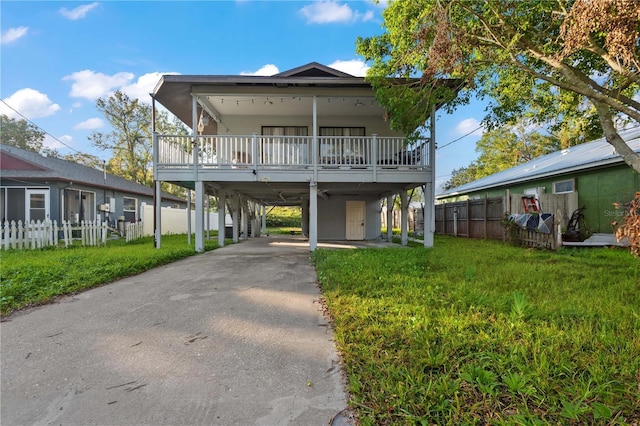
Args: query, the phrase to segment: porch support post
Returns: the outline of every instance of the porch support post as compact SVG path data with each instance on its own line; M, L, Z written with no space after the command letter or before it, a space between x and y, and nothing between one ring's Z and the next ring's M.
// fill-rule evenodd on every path
M232 213L233 227L233 242L238 244L239 238L239 225L240 217L239 219L240 201L238 196L233 196L233 209Z
M219 191L218 198L218 244L220 247L224 247L225 234L226 228L226 199L224 191Z
M251 237L253 238L257 236L257 232L258 228L256 218L257 217L256 212L257 207L255 202L251 201L253 202L250 202L250 209L251 231Z
M317 247L317 186L317 182L310 182L309 212L309 245L310 251L315 251Z
M301 228L302 234L303 236L308 238L309 236L309 201L310 200L303 196L302 200L302 204L301 209L302 207Z
M408 193L404 190L400 192L401 202L401 245L406 246L408 242L408 235L407 231L408 227Z
M313 108L312 113L312 122L313 126L312 133L312 156L313 172L313 176L312 183L315 184L318 178L318 161L319 149L318 144L317 111L317 97L314 95L312 99L312 104Z
M191 245L191 239L192 239L191 235L192 231L191 214L191 200L192 194L191 189L187 190L187 239L188 245Z
M195 248L196 252L204 252L204 183L201 179L195 182L196 195L195 206Z
M248 239L249 237L248 233L249 215L248 202L245 200L241 200L241 209L242 227L242 231L243 239Z
M424 195L425 197L424 220L424 240L423 238L424 247L434 247L435 219L435 164L436 156L435 152L436 142L436 107L432 105L432 109L430 117L430 124L429 161L429 176L425 185Z
M204 203L205 211L204 209L205 215L206 239L209 240L210 238L210 199L209 195L205 195Z
M155 219L154 240L156 248L161 248L161 234L162 236L161 227L161 182L156 179L154 188L155 202L154 221Z
M262 235L267 235L266 226L266 205L263 205L262 208L262 225L261 223L262 229Z
M153 157L154 193L153 191L154 199L154 248L161 248L161 183L158 179L159 147L158 135L155 129L155 98L152 97L152 121L153 129L152 133L153 153L152 151ZM106 202L105 198L104 202Z
M387 198L387 241L391 243L393 240L393 205L394 199L393 195L388 195Z

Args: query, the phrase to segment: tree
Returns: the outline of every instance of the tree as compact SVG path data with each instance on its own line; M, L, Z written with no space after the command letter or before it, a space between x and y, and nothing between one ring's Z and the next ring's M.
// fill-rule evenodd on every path
M528 121L523 120L510 127L506 126L484 133L476 145L476 150L480 156L468 166L453 171L451 179L442 186L445 191L461 185L521 164L538 157L578 143L581 141L573 139L566 141L554 135L546 135L536 130L531 130Z
M414 104L405 103L407 90L417 95L430 95L430 105L438 101L434 94L453 108L460 102L467 102L473 92L481 96L489 96L493 99L484 122L492 130L527 113L533 113L540 124L546 124L550 117L557 118L556 132L568 120L584 116L591 125L584 128L595 134L602 133L627 164L640 174L640 156L632 150L620 136L618 130L630 122L640 124L640 103L635 98L640 86L638 31L640 26L640 2L633 0L486 0L480 1L458 0L393 1L383 14L386 32L379 36L357 39L357 51L374 64L367 74L376 90L380 102L387 107L392 117L416 110ZM462 97L452 101L432 91L442 77L459 79L466 87ZM419 87L384 82L387 76L405 78L421 74ZM412 127L421 121L395 122L390 123L403 131L416 131ZM394 92L398 94L396 101L390 101Z
M18 120L9 117L4 114L0 116L0 140L2 144L13 146L27 150L40 153L43 149L43 142L46 134L37 127L23 119Z
M75 152L77 153L64 155L59 158L79 164L98 169L102 170L104 166L103 160L96 156L87 153Z
M109 172L135 182L151 187L153 183L152 164L152 153L153 145L151 132L152 116L151 106L130 98L124 93L117 91L107 99L99 98L96 102L97 109L102 112L112 128L110 133L94 132L89 138L95 147L101 150L112 150L112 156L108 163L107 168ZM169 134L186 134L186 129L176 120L171 121L165 111L159 111L155 120L159 132Z

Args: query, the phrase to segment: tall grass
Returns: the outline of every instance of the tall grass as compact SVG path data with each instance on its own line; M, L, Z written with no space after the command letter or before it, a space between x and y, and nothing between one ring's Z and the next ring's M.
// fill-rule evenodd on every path
M70 294L124 277L136 274L160 265L196 254L194 247L187 245L187 235L162 236L162 244L160 249L153 248L153 237L142 238L134 242L126 243L122 240L108 241L106 246L89 247L75 246L67 248L56 248L37 250L13 250L0 252L0 311L3 315L26 306L45 303L60 295ZM218 247L217 241L205 241L205 250L211 250Z
M362 424L639 424L640 414L640 264L627 251L606 249L564 249L554 252L520 249L495 242L438 237L434 249L420 247L344 251L319 250L313 255L322 289L335 326L337 345L343 356L352 406Z

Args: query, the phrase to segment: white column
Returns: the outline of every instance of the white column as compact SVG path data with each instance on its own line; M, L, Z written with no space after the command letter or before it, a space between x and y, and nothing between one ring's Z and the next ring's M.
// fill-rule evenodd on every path
M162 236L161 229L161 182L157 180L155 182L155 198L156 196L155 203L155 228L154 232L155 240L155 248L161 248L161 234Z
M248 232L249 214L248 202L246 201L242 201L241 204L242 229L243 234L242 232L243 238L245 240L249 238Z
M204 252L204 182L200 180L195 182L196 195L195 206L195 248L196 252Z
M393 199L394 199L393 195L388 195L387 198L387 241L392 243L393 239Z
M401 245L406 246L408 242L408 194L404 189L400 194L401 200Z
M263 205L262 208L262 235L267 235L266 224L266 205Z
M434 247L435 220L435 169L436 165L435 163L436 155L435 151L436 143L436 124L435 105L431 110L430 123L429 160L429 176L425 186L424 194L425 198L424 221L424 247Z
M226 199L224 191L220 191L218 195L218 244L220 247L224 247L224 243L226 227Z
M236 195L233 199L233 209L232 213L233 229L233 242L237 244L239 240L239 236L240 208L240 200Z
M311 182L310 185L309 212L309 245L310 251L314 251L317 247L317 182Z
M206 216L205 217L206 235L206 239L209 240L210 238L210 231L211 227L210 218L210 199L209 195L205 195L205 212Z
M191 190L187 190L187 237L188 245L191 245L191 241L192 237L191 236L192 232L191 209Z

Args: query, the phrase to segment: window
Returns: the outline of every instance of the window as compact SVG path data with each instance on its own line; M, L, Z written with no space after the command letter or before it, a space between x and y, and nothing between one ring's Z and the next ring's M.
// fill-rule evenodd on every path
M575 180L573 179L568 179L570 180L558 181L553 183L553 193L556 194L560 194L571 193L575 191Z
M367 148L365 142L365 127L319 127L320 145L320 154L322 163L349 164L364 164L365 162Z
M126 222L135 222L137 219L137 199L128 197L124 197L123 200L124 201L123 208L124 217Z
M308 128L305 126L262 126L262 135L271 137L263 139L260 145L262 163L267 164L280 165L284 164L291 165L302 165L308 163ZM274 137L275 136L283 136L282 138Z
M79 223L82 221L92 221L96 219L96 214L95 193L91 192L66 188L64 191L63 220L72 222L73 223Z

